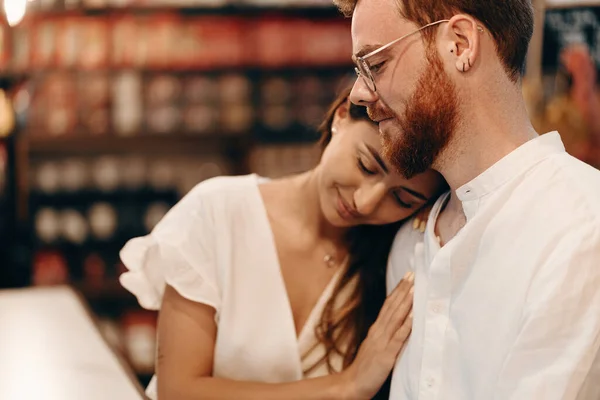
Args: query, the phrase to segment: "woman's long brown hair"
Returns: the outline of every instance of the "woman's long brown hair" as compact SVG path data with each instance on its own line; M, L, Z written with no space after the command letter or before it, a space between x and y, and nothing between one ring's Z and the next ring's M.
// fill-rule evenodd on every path
M326 353L322 360L315 367L326 361L330 373L334 371L330 360L332 355L337 354L343 357L343 368L348 367L353 361L362 342L366 337L369 329L376 319L386 297L386 269L389 253L396 233L402 222L376 226L372 225L362 225L349 229L346 238L346 244L349 251L348 265L325 307L316 331L317 339L325 345ZM332 123L336 112L341 105L347 104L350 118L354 120L370 121L365 107L357 106L348 101L350 90L345 90L334 102L319 129L321 135L320 144L323 149L330 143ZM389 377L374 399L387 399L389 395ZM340 294L347 289L351 290L349 299L340 306ZM351 284L354 288L348 289Z

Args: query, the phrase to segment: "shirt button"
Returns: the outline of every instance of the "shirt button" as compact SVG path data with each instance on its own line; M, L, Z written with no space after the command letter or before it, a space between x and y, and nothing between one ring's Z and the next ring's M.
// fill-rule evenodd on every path
M441 305L438 303L434 303L430 306L430 310L435 313L440 313L441 311Z
M435 384L435 379L431 377L430 377L426 379L426 384L428 388L432 388Z

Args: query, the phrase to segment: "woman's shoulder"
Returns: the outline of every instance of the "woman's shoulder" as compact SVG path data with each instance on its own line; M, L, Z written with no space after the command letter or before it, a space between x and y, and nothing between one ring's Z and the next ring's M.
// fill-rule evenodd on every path
M248 201L256 190L260 178L253 174L238 176L222 176L208 179L199 183L194 187L176 204L167 213L154 229L154 233L167 232L176 236L186 235L193 231L200 229L208 229L233 214L238 205Z
M222 176L214 177L203 181L194 186L186 196L192 195L205 198L220 197L243 191L254 190L257 186L261 178L255 174L247 174L249 175Z
M201 206L205 211L213 208L218 209L222 209L241 202L247 201L256 191L261 178L255 174L248 175L228 176L221 176L208 179L199 183L195 186L181 199L180 203L186 207L196 208Z

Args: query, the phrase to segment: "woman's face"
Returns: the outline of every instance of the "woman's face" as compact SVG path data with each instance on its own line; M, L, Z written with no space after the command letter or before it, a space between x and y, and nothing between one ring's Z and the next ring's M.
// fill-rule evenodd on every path
M367 121L350 119L346 103L338 108L332 126L332 139L324 152L319 167L319 192L321 207L325 217L333 226L346 227L365 224L378 225L392 223L409 217L417 211L434 196L439 194L445 183L440 174L432 170L420 174L409 180L404 178L380 157L381 147L377 125Z

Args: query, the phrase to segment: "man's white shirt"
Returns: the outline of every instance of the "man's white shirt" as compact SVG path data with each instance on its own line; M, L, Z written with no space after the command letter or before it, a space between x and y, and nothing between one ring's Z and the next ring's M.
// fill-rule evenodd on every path
M600 172L568 155L557 132L552 132L530 141L508 155L456 192L467 218L466 226L441 249L434 234L435 221L449 194L438 200L429 216L425 234L420 234L407 222L397 234L390 256L387 277L388 292L392 290L408 270L415 271L415 287L413 332L394 369L390 400L490 400L494 399L535 400L599 400L600 394Z

